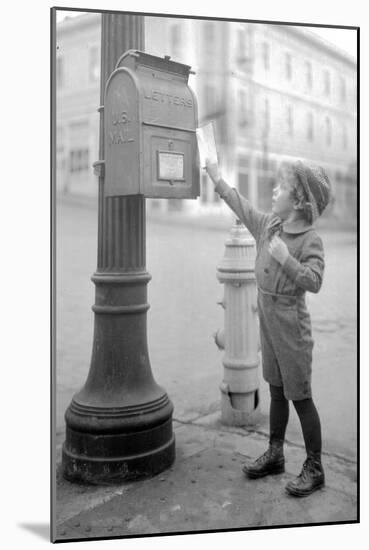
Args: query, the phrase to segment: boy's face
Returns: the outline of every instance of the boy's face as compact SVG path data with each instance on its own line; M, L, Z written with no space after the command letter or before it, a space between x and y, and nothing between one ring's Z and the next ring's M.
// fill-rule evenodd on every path
M295 202L292 198L291 194L292 188L293 175L291 169L285 166L280 168L277 178L277 184L273 191L272 204L272 212L279 216L282 220L286 220L290 215L291 213L295 212Z

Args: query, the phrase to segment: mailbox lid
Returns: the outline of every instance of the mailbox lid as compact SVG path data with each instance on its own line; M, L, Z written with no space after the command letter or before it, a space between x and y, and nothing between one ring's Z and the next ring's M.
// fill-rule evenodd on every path
M160 70L166 73L171 73L176 74L187 81L188 79L189 73L193 73L190 66L170 59L170 56L159 57L140 50L132 49L122 54L117 63L116 68L125 66L135 70L142 66Z
M182 131L146 126L143 132L144 153L143 174L142 180L144 187L141 191L147 198L182 198L195 199L200 195L199 174L195 134L187 131Z
M104 137L105 159L105 196L131 195L139 193L139 160L140 156L139 145L139 95L135 79L131 72L123 67L113 72L106 85L104 105Z
M188 80L191 70L190 66L170 60L169 55L163 58L155 56L136 50L128 50L118 61L117 66L127 66L136 74L141 96L142 110L142 123L147 124L157 124L195 130L197 126L197 108L196 99L188 84Z

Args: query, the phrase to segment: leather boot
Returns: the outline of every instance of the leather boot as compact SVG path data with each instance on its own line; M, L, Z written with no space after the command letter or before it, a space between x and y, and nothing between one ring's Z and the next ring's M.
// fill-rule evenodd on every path
M279 474L285 472L285 464L283 452L283 441L271 441L268 450L262 455L254 461L245 464L242 469L247 476L252 479L263 477L272 474Z
M324 486L325 480L324 472L322 467L320 453L313 453L309 452L305 461L300 475L295 478L295 480L289 482L286 487L286 491L293 496L301 497L309 495L316 490L321 488Z

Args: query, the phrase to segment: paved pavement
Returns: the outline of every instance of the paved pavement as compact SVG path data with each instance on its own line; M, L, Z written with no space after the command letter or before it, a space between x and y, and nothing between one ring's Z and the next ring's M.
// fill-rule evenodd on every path
M150 479L106 487L76 486L59 478L58 489L56 538L60 540L97 537L126 536L234 529L267 526L279 526L339 522L354 522L357 518L357 511L355 464L349 460L339 459L328 454L323 457L326 474L326 487L307 498L297 499L285 493L285 484L299 473L304 457L304 450L300 446L288 444L285 450L286 470L284 474L256 480L249 480L242 474L241 467L246 458L255 457L264 452L266 441L263 435L221 426L216 413L189 423L175 423L177 458L172 468Z
M161 477L113 488L80 488L59 478L57 492L59 537L102 536L106 529L125 534L253 526L258 525L353 520L356 516L356 351L356 238L353 232L322 231L326 252L326 273L323 287L319 295L309 295L315 342L313 373L314 399L321 415L328 488L298 504L284 494L283 486L288 478L299 471L303 458L303 442L296 413L292 406L287 434L289 461L287 473L270 482L244 480L240 473L240 464L246 456L256 456L266 448L269 398L267 385L260 379L261 421L256 431L227 429L219 425L219 385L222 379L222 355L215 346L212 335L223 323L223 311L216 304L223 292L215 274L216 266L223 254L227 231L190 221L186 224L178 223L178 217L172 221L147 219L147 267L152 276L149 286L148 341L151 365L156 381L165 388L173 402L178 454L173 470ZM89 278L96 268L96 210L63 201L57 207L57 374L56 425L58 453L64 437L64 413L74 393L84 384L88 372L92 346L94 287ZM168 500L160 501L158 487L174 484ZM119 515L121 494L125 498L128 514ZM148 505L146 510L138 507L136 494L143 496ZM198 471L197 481L192 483L187 477ZM277 501L283 504L279 512L272 504ZM149 502L156 514L148 514ZM195 515L196 506L204 512ZM87 512L90 504L95 512ZM118 511L113 516L111 506Z

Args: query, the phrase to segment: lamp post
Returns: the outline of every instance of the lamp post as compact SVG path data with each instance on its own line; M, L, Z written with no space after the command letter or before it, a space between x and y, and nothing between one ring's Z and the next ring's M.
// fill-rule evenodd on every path
M166 393L155 381L152 375L147 346L146 316L149 306L147 302L147 285L151 277L146 270L145 200L143 195L121 196L104 196L104 98L105 84L122 53L133 48L144 49L144 16L117 14L102 14L101 53L101 81L99 162L96 163L99 175L98 216L98 246L97 269L92 278L95 285L94 330L91 364L85 385L74 397L65 414L66 432L62 461L63 475L70 481L93 483L112 483L152 475L169 467L175 459L175 446L172 425L173 407Z

